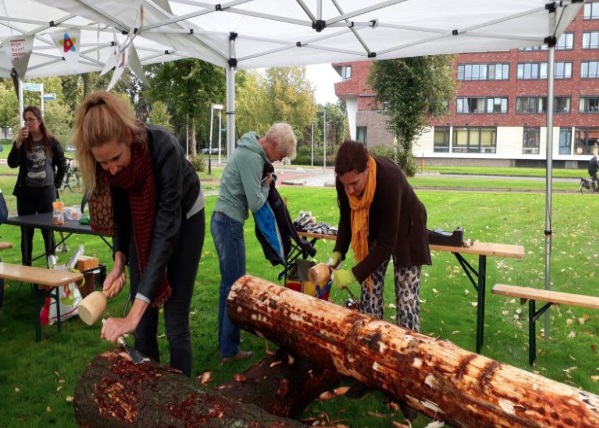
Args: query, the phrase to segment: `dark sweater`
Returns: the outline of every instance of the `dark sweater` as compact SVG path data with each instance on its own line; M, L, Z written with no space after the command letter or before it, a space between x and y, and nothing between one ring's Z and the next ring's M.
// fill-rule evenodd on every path
M422 265L431 265L431 260L426 226L427 216L426 209L418 198L401 170L394 163L387 159L374 156L377 166L375 195L370 208L369 219L369 245L374 244L366 258L355 266L352 270L357 280L361 282L371 274L385 261L393 254L397 258L398 266L403 267ZM351 210L348 197L338 177L336 183L340 215L339 228L335 248L344 256L348 250L351 242Z

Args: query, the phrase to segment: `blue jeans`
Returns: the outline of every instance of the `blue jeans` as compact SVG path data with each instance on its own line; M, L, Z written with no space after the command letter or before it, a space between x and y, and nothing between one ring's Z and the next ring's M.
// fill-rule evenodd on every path
M246 273L246 258L243 228L243 223L233 219L220 212L214 212L211 221L211 232L219 259L221 278L219 298L218 334L219 350L222 358L229 357L239 353L240 335L240 328L231 323L226 307L226 303L228 295L234 282Z

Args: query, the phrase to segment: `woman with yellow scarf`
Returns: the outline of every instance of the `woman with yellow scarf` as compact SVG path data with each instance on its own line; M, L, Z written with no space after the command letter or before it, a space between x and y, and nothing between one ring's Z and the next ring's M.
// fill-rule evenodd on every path
M356 279L361 285L359 308L361 312L383 319L383 297L384 279L389 260L393 257L396 299L396 325L419 332L419 293L421 266L431 264L426 224L427 218L426 209L415 193L400 168L390 160L370 155L365 145L359 142L347 141L340 146L335 161L336 185L340 216L336 244L329 263L335 266L343 259L351 244L357 264L350 270L335 270L332 283L341 289Z

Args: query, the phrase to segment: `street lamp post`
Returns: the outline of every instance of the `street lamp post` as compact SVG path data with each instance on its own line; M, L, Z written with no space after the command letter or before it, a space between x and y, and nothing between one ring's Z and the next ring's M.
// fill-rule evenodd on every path
M323 148L324 153L323 158L323 168L326 173L326 160L327 140L327 131L326 112L326 107L324 110L324 120L323 129L324 127L323 134L324 139Z
M214 110L219 110L219 112L223 109L223 105L219 104L212 104L211 107L210 129L209 138L209 150L208 152L209 156L208 169L208 173L211 174L211 158L212 149L213 127L213 120ZM220 163L220 137L219 139L219 165ZM219 135L220 133L220 125L219 127ZM219 125L220 123L220 118L219 120Z
M311 164L312 168L314 164L314 123L315 125L314 121L312 121L311 125Z
M221 163L221 152L222 132L222 113L223 107L221 104L219 110L218 108L219 114L219 123L218 130L219 128L218 137L218 164L220 167Z

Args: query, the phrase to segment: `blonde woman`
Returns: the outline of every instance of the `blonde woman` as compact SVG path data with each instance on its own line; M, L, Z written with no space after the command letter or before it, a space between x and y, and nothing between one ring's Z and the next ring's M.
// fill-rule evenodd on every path
M192 351L189 322L191 300L205 233L204 198L196 171L185 158L181 145L175 137L160 127L145 125L137 120L124 102L106 91L89 94L77 110L73 139L80 170L89 200L92 230L113 235L114 265L104 283L104 289L110 298L122 291L125 281L125 266L129 266L130 292L133 303L126 317L109 317L102 326L101 337L115 343L122 334L135 332L135 348L154 360L159 361L157 334L159 308L163 305L167 340L170 347L170 366L178 369L188 376L192 374Z

